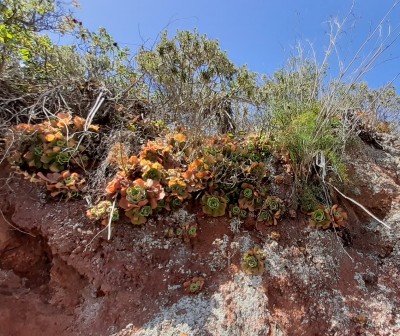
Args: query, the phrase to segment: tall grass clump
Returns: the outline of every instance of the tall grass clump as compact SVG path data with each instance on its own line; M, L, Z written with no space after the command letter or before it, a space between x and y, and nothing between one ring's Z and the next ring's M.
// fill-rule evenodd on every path
M364 75L371 70L383 53L399 38L398 28L384 36L380 34L382 27L390 14L400 2L396 2L377 26L366 38L354 55L346 64L341 61L337 50L339 37L346 27L350 14L341 21L333 20L330 25L329 45L324 54L322 61L318 62L313 49L310 57L305 56L304 48L299 46L297 55L289 60L284 68L277 71L270 77L266 79L260 89L260 100L263 107L262 132L268 133L276 149L287 154L292 164L294 179L292 198L295 204L304 203L304 199L310 197L310 190L322 189L325 198L324 202L330 204L329 183L337 185L348 181L346 155L350 140L355 138L361 132L371 133L371 137L380 132L391 132L399 129L400 100L392 83L375 91L362 81ZM328 78L329 63L333 58L339 60L337 65L338 71L336 78ZM371 47L372 41L376 44ZM362 53L367 55L361 58Z

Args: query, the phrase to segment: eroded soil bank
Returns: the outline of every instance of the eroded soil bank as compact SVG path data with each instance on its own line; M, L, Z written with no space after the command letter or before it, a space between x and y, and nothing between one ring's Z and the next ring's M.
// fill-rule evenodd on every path
M107 232L86 218L86 201L63 203L52 200L38 187L9 172L6 167L2 166L0 205L0 336L69 335L249 335L400 335L400 164L398 152L377 150L366 146L364 150L354 154L352 179L358 182L346 192L392 226L389 230L344 199L339 199L351 217L347 229L342 231L317 231L307 227L306 216L299 213L296 218L286 218L276 227L256 227L251 220L241 226L239 233L232 233L228 219L210 219L194 209L194 219L198 225L198 236L192 243L185 243L177 238L167 238L164 231L172 219L160 218L141 227L124 224L115 225L111 242L106 240ZM249 277L240 270L240 255L257 243L266 253L266 270L262 276ZM205 287L199 295L187 295L182 286L183 282L198 274L205 278ZM230 247L230 242L238 242L238 249ZM280 233L278 240L272 231ZM178 220L189 220L183 215ZM222 240L218 246L216 239Z

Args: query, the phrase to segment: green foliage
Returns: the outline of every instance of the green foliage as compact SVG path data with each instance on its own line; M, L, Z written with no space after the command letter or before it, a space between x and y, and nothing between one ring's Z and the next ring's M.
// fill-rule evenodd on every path
M305 185L301 191L300 200L300 206L301 210L307 213L315 210L319 204L315 194L314 190L311 186L307 185Z
M51 48L51 43L47 35L41 36L37 33L43 30L51 30L56 28L57 23L61 18L61 14L55 15L57 2L50 0L38 1L34 0L3 0L0 6L0 77L8 66L17 66L18 62L38 62L38 55L45 49Z
M231 108L232 97L250 97L256 89L255 80L255 75L250 73L246 68L236 68L223 51L220 50L218 42L214 40L209 40L205 35L201 36L198 32L179 31L172 39L164 32L154 50L146 50L142 48L139 52L136 59L139 66L139 71L145 75L145 81L154 93L151 98L154 102L153 106L162 106L164 116L170 122L177 122L195 130L204 122L204 118L207 114L208 120L207 127L211 129L213 123L223 131L233 128L231 119L233 116ZM204 111L203 116L198 111Z
M323 98L323 81L325 74L324 69L320 69L316 64L300 59L292 59L286 68L275 73L273 78L267 81L262 89L266 98L266 108L272 112L265 116L265 128L270 129L273 136L273 145L279 151L288 152L289 159L294 173L296 190L294 202L297 203L301 190L301 183L307 183L311 176L316 173L318 160L324 158L324 173L334 180L347 180L346 167L343 162L342 157L347 137L344 132L345 126L339 116L329 107L334 103L323 99L334 99L331 97Z

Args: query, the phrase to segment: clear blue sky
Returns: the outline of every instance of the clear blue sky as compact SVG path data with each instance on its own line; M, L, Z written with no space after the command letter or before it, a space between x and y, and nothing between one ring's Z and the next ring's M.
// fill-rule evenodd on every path
M306 45L312 44L320 60L328 44L328 21L333 17L343 18L349 13L353 0L249 0L245 1L233 0L229 1L221 0L184 0L79 0L81 6L76 13L86 26L94 30L101 26L106 28L120 45L129 47L134 51L143 43L151 47L161 30L168 29L171 35L177 30L197 28L200 33L219 40L221 48L226 51L230 59L237 65L247 64L251 70L269 75L284 65L285 61L293 52L297 42L301 42ZM396 1L392 0L356 0L345 31L342 35L338 47L341 60L346 64L370 33L377 25ZM400 38L378 61L376 67L363 78L372 87L379 87L392 80L400 71ZM400 33L400 3L381 27L380 31L384 37L390 30L393 38ZM331 76L335 75L336 57L332 57ZM374 38L367 46L367 51L371 51L376 46ZM399 93L400 75L394 83ZM365 56L366 52L361 52L360 57Z

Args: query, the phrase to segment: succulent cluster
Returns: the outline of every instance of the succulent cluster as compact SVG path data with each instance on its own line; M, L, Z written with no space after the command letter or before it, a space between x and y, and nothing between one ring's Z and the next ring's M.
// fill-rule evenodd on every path
M98 204L87 211L87 216L92 219L97 221L101 220L102 225L107 225L111 215L111 220L116 222L119 218L119 214L118 209L115 208L113 209L111 201L102 201L98 203Z
M197 236L197 224L193 223L189 224L190 223L181 223L177 229L176 230L176 236L179 238L183 239L185 243L191 242L189 241Z
M263 221L267 222L268 225L277 225L278 220L280 219L282 215L286 212L286 208L283 201L279 198L275 196L268 196L265 201L263 205L263 207L259 213L257 219L257 221Z
M264 271L265 255L263 251L257 246L256 245L253 249L248 251L243 255L241 265L242 269L246 274L253 275L261 275Z
M108 184L106 190L108 199L118 197L118 207L123 210L133 224L144 224L149 217L158 213L173 211L180 209L190 200L200 203L204 214L214 217L224 216L227 212L231 217L246 218L250 213L259 220L276 225L277 221L285 211L283 201L275 197L267 195L268 189L269 175L265 159L270 156L269 145L265 139L258 137L241 135L237 139L233 136L216 136L209 139L198 140L195 151L189 148L186 135L182 133L168 134L162 139L147 142L137 156L128 156L128 151L123 144L115 144L108 156L108 160L120 170Z
M84 153L86 148L77 138L78 133L84 130L85 119L76 116L73 118L69 113L58 113L54 119L37 124L19 124L13 128L13 134L17 141L13 138L7 137L7 141L11 143L12 153L8 160L14 165L20 166L22 168L33 168L56 173L64 170L69 166L77 166L84 167L87 163L88 158ZM98 127L94 125L89 128L93 131L97 131Z
M342 208L335 204L331 208L321 205L314 211L309 213L311 217L308 224L312 227L319 229L340 228L344 227L348 218L347 214Z
M195 277L190 280L185 282L184 283L183 285L186 292L190 294L195 294L199 293L202 289L204 285L204 278L200 277Z
M67 200L79 197L84 190L85 183L85 179L80 176L79 174L74 172L72 174L68 169L59 173L50 173L44 174L40 172L36 173L32 175L27 174L31 181L46 185L46 187L52 197L57 197L61 196L66 198Z

